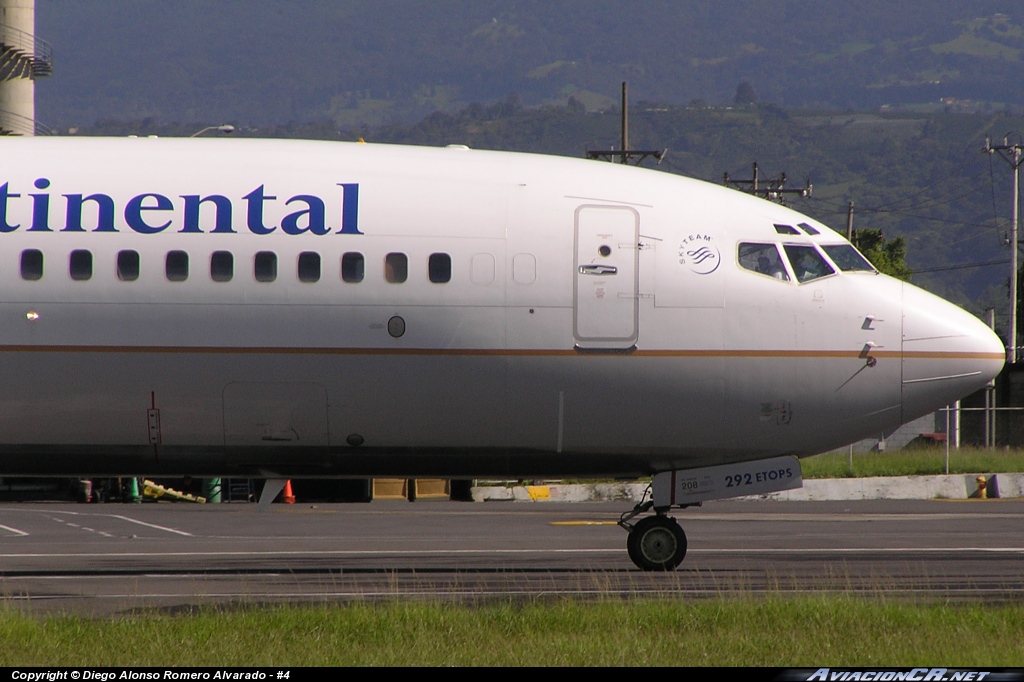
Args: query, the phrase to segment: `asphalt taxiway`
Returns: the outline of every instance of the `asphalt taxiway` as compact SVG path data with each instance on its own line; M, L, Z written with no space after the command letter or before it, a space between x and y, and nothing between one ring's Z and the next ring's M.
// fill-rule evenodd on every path
M677 572L647 574L634 568L625 551L626 533L614 524L628 503L485 503L376 501L369 504L274 505L262 513L253 505L112 504L98 505L43 503L0 504L0 599L8 606L34 612L64 612L97 615L152 608L185 608L213 604L314 603L406 598L463 601L572 595L580 597L711 596L767 592L869 592L901 598L1024 601L1024 499L1007 500L886 500L811 502L763 500L718 501L676 513L689 539L689 553Z

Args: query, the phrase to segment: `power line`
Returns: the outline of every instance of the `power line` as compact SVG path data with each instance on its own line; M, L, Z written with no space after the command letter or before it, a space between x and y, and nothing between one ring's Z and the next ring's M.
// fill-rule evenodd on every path
M776 177L765 180L759 179L759 165L755 160L752 164L752 178L748 180L738 180L730 177L728 172L723 173L723 180L725 185L768 200L776 200L784 204L786 195L798 195L805 198L811 196L813 188L808 178L804 188L784 188L788 178L785 173L781 173ZM765 186L760 186L762 181Z
M946 271L968 269L974 268L1010 264L1010 259L1001 260L946 266L933 267L929 268L912 269L912 274Z
M883 204L874 208L881 210L907 200L912 199L946 182L958 174L961 170L965 168L965 164L952 171L943 178L928 185L911 194L903 196L887 204ZM973 180L985 171L982 170L977 173L966 178L967 182Z

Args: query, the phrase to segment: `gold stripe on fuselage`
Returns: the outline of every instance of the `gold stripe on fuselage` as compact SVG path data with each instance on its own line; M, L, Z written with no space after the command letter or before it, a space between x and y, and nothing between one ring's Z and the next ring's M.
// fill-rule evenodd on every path
M792 350L650 350L587 349L584 353L573 349L440 349L418 348L361 348L209 346L117 346L95 345L0 345L0 353L105 353L150 354L262 354L315 355L475 356L554 357L634 357L753 358L861 358L948 359L1003 360L1003 353L940 351L888 351Z

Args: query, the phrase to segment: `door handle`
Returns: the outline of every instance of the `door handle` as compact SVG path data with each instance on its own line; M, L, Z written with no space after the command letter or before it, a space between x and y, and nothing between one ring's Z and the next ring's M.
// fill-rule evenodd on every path
M579 265L579 273L587 275L613 275L617 274L617 267L608 265L596 264Z

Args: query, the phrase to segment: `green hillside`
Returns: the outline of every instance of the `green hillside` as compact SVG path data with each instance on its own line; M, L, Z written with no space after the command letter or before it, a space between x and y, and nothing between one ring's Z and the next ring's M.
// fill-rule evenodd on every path
M738 82L749 81L762 99L787 107L875 109L883 105L937 104L942 97L970 101L969 106L1024 105L1019 79L1024 62L1024 6L1017 0L864 0L858 2L651 0L639 3L616 0L440 0L428 3L407 0L155 0L37 0L37 33L55 46L55 74L37 84L38 116L54 128L87 125L101 118L181 120L234 120L259 126L327 119L341 127L414 121L436 110L454 112L473 102L495 102L516 91L527 106L566 102L571 95L593 112L613 107L620 81L629 80L634 97L682 105L698 100L714 104L731 103Z

